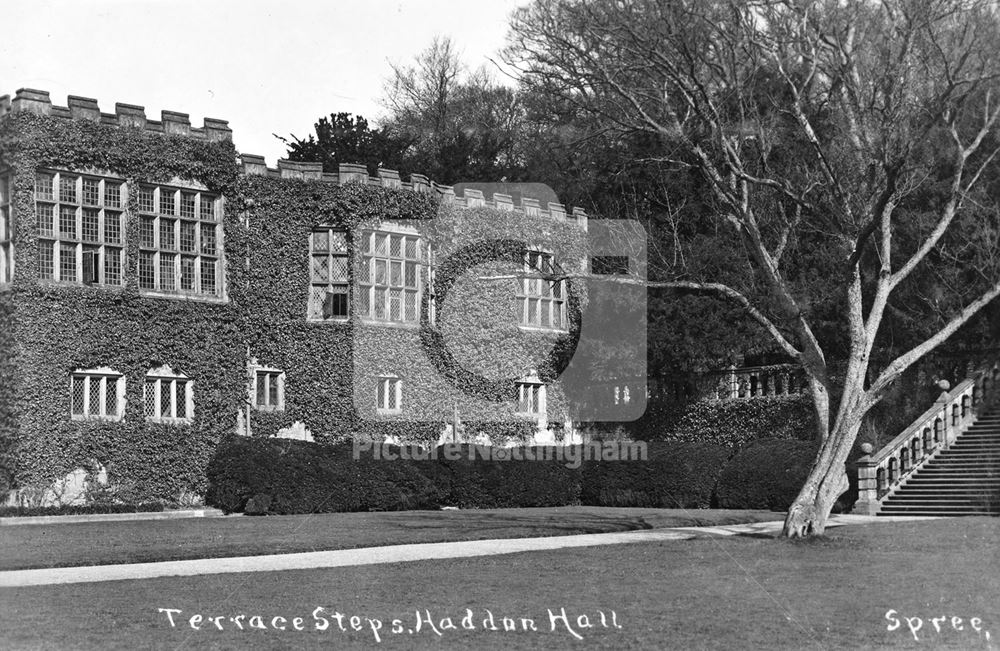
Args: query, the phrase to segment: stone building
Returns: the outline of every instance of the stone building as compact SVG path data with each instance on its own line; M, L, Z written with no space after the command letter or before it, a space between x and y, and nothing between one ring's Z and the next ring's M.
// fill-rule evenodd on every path
M269 169L261 156L237 153L226 121L209 119L193 127L187 114L163 111L159 120L148 119L142 106L117 103L113 113L102 112L95 100L71 95L65 107L55 106L45 91L23 89L0 99L0 487L23 497L79 469L104 472L122 500L171 499L205 492L205 468L226 435L289 436L334 443L360 436L428 443L449 439L559 443L572 441L571 415L556 356L574 335L580 293L566 281L521 276L586 270L587 217L582 211L470 189L460 193L415 174L405 181L389 169L370 176L363 166L341 165L338 173L324 173L318 164L283 161ZM508 278L483 281L488 272Z

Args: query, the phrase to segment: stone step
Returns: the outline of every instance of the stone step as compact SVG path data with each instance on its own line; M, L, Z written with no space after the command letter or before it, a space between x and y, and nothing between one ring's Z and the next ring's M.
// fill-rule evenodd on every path
M937 510L932 510L917 508L909 508L893 509L885 507L876 515L889 517L895 515L917 516L924 517L957 517L990 516L1000 513L998 510L983 510L961 511L951 509Z

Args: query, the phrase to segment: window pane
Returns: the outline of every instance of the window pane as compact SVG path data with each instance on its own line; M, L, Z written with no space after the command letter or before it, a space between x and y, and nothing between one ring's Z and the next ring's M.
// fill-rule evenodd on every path
M326 312L330 318L344 318L348 316L347 301L347 287L333 286L327 296L328 306Z
M375 233L375 255L385 256L387 252L387 241L388 235L381 233Z
M405 286L409 288L416 288L418 282L417 267L416 263L411 262L407 262L405 266Z
M413 291L406 291L404 294L405 307L404 305L404 320L411 322L417 321L417 309L416 305L417 301L417 293Z
M278 393L279 385L279 374L275 373L271 373L268 377L268 405L274 407L278 406L279 402L279 397Z
M387 406L389 410L398 409L397 394L399 386L399 380L391 379L388 381L387 394Z
M45 241L39 241L39 264L38 271L40 279L50 279L54 278L54 249L55 243L51 241Z
M396 258L402 257L402 243L403 237L396 235L392 235L390 238L390 247L389 256Z
M390 285L394 287L399 287L403 285L402 270L402 262L392 261L390 264Z
M105 210L104 235L104 240L106 243L121 244L121 213Z
M160 248L165 249L175 249L175 228L176 220L170 219L162 219L161 217L159 230L160 234Z
M386 261L377 259L375 261L375 284L384 286L386 283Z
M202 257L201 264L201 294L215 294L215 260L206 260Z
M116 248L106 247L104 259L105 271L105 283L113 285L121 285L121 256L122 250Z
M376 383L377 389L376 403L379 408L386 408L386 388L387 380L379 378Z
M329 257L327 254L321 254L312 256L311 272L312 280L315 282L324 282L330 280Z
M99 242L99 211L95 209L83 208L82 229L82 240L89 242Z
M389 304L390 312L389 319L395 321L400 321L401 319L402 302L401 291L400 289L390 289Z
M330 251L337 253L347 253L346 233L342 231L332 231L330 234Z
M180 238L179 247L182 252L196 252L196 222L180 221Z
M201 227L201 252L213 255L216 253L216 225L202 224Z
M195 193L181 192L181 206L180 213L182 217L195 218Z
M207 294L214 294L216 291L216 267L215 260L201 259L201 292Z
M329 233L325 229L320 231L314 231L311 235L313 250L317 252L325 252L329 251Z
M68 202L77 203L76 188L76 181L77 177L64 174L60 174L60 186L59 199L63 202Z
M173 417L171 390L174 384L174 381L166 380L161 380L160 411L160 416L164 418Z
M54 217L53 204L40 204L36 205L38 233L40 235L52 235L53 231Z
M146 289L155 289L154 269L153 265L154 259L154 254L149 252L140 252L139 257L139 287Z
M84 415L84 398L85 382L83 377L72 376L71 381L71 413L75 415Z
M386 289L375 287L374 294L373 317L377 319L385 319L386 304Z
M160 201L159 203L160 213L164 215L175 215L175 191L164 188L160 188Z
M166 291L175 291L175 254L160 253L160 289Z
M151 213L155 212L153 188L149 187L141 187L139 191L138 202L140 211Z
M83 178L83 205L95 206L99 205L100 199L100 183L99 179Z
M416 238L406 238L405 247L405 257L409 259L415 259L417 247L416 246Z
M53 184L54 178L52 174L43 173L39 173L36 175L35 186L35 193L36 199L49 200L54 200Z
M147 418L154 418L157 416L156 407L156 392L157 380L146 379L144 387L144 413Z
M267 374L263 372L256 372L256 406L266 406L266 390Z
M60 280L65 281L77 281L76 271L77 267L76 262L76 246L71 244L62 244L60 247Z
M370 296L371 288L368 286L360 285L356 293L357 307L357 313L363 316L371 316L371 303Z
M119 380L115 378L109 378L105 380L105 415L112 416L119 416L118 410L117 389Z
M180 288L183 290L195 290L195 258L186 256L181 256L181 273Z
M76 209L70 206L60 206L59 226L60 238L77 239L76 218Z
M176 389L176 418L188 418L189 416L187 409L187 397L189 386L189 382L184 380L177 380L174 382Z
M104 206L110 208L121 208L121 184L113 181L105 180Z
M102 379L97 377L90 377L89 380L89 405L88 415L100 415L102 402L101 399L101 387Z
M154 230L154 218L143 216L140 221L140 245L144 247L155 247Z
M202 193L200 199L200 215L201 219L210 220L215 221L215 197Z
M319 286L314 285L310 289L310 295L308 313L308 317L312 319L319 319L324 318L323 311L324 311L326 296L326 287L321 285Z
M331 259L330 279L336 281L346 281L348 278L348 257L336 256Z

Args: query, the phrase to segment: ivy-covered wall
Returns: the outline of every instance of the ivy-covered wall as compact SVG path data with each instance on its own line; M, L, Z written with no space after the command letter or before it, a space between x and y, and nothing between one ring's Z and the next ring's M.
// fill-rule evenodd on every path
M503 252L493 264L474 266L465 256L470 243L520 241L552 252L557 260L583 261L583 233L577 227L544 218L486 208L461 209L437 202L431 195L354 183L345 185L250 175L240 179L235 192L246 211L246 224L235 224L227 235L230 245L246 252L247 266L230 272L230 298L241 307L249 354L261 365L285 371L283 412L251 412L251 433L268 437L300 420L318 441L338 442L353 436L392 437L411 442L436 441L457 410L468 436L482 431L496 440L528 437L536 425L514 415L516 389L512 381L503 384L503 404L486 388L464 392L451 385L442 355L449 355L463 368L495 381L516 379L534 368L543 380L553 376L548 351L568 336L527 331L517 326L514 282L481 281L478 275L519 272L524 248ZM355 235L365 229L376 229L383 221L415 227L435 251L437 324L376 324L355 315L349 322L317 322L306 320L310 276L309 233L318 226L340 227ZM374 392L376 377L383 374L397 375L403 382L402 412L398 415L376 415ZM557 382L547 388L548 418L562 421L567 415L563 397ZM355 252L349 280L352 288L362 257Z
M121 499L173 499L186 492L205 492L205 468L221 437L234 426L233 406L241 400L246 386L239 311L234 303L154 299L140 295L137 283L138 233L136 193L130 193L126 209L126 259L124 287L88 286L37 280L38 239L35 231L34 182L36 169L48 168L118 175L130 183L198 183L213 192L231 194L236 180L235 151L231 142L202 140L28 113L8 114L0 125L0 167L11 168L15 263L14 280L3 294L3 386L2 472L15 487L44 486L75 468L103 464ZM121 421L73 421L69 415L69 376L77 368L109 367L125 375L126 407ZM190 425L172 426L145 422L142 394L145 372L164 364L184 372L194 383L194 419ZM237 218L227 204L223 218L226 231Z

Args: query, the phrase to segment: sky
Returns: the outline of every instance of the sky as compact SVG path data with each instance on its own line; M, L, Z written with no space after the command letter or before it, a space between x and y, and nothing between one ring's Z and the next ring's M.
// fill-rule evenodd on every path
M192 126L201 126L204 116L228 120L236 147L240 152L264 155L272 168L287 149L273 134L307 136L318 118L337 111L361 114L374 123L385 112L379 103L391 63L408 63L437 36L451 36L469 68L490 63L504 43L508 14L527 0L201 0L0 0L0 93L12 96L19 87L49 90L53 105L66 106L67 94L96 98L102 111L113 114L116 101L145 106L147 118L159 120L161 109L189 113Z

